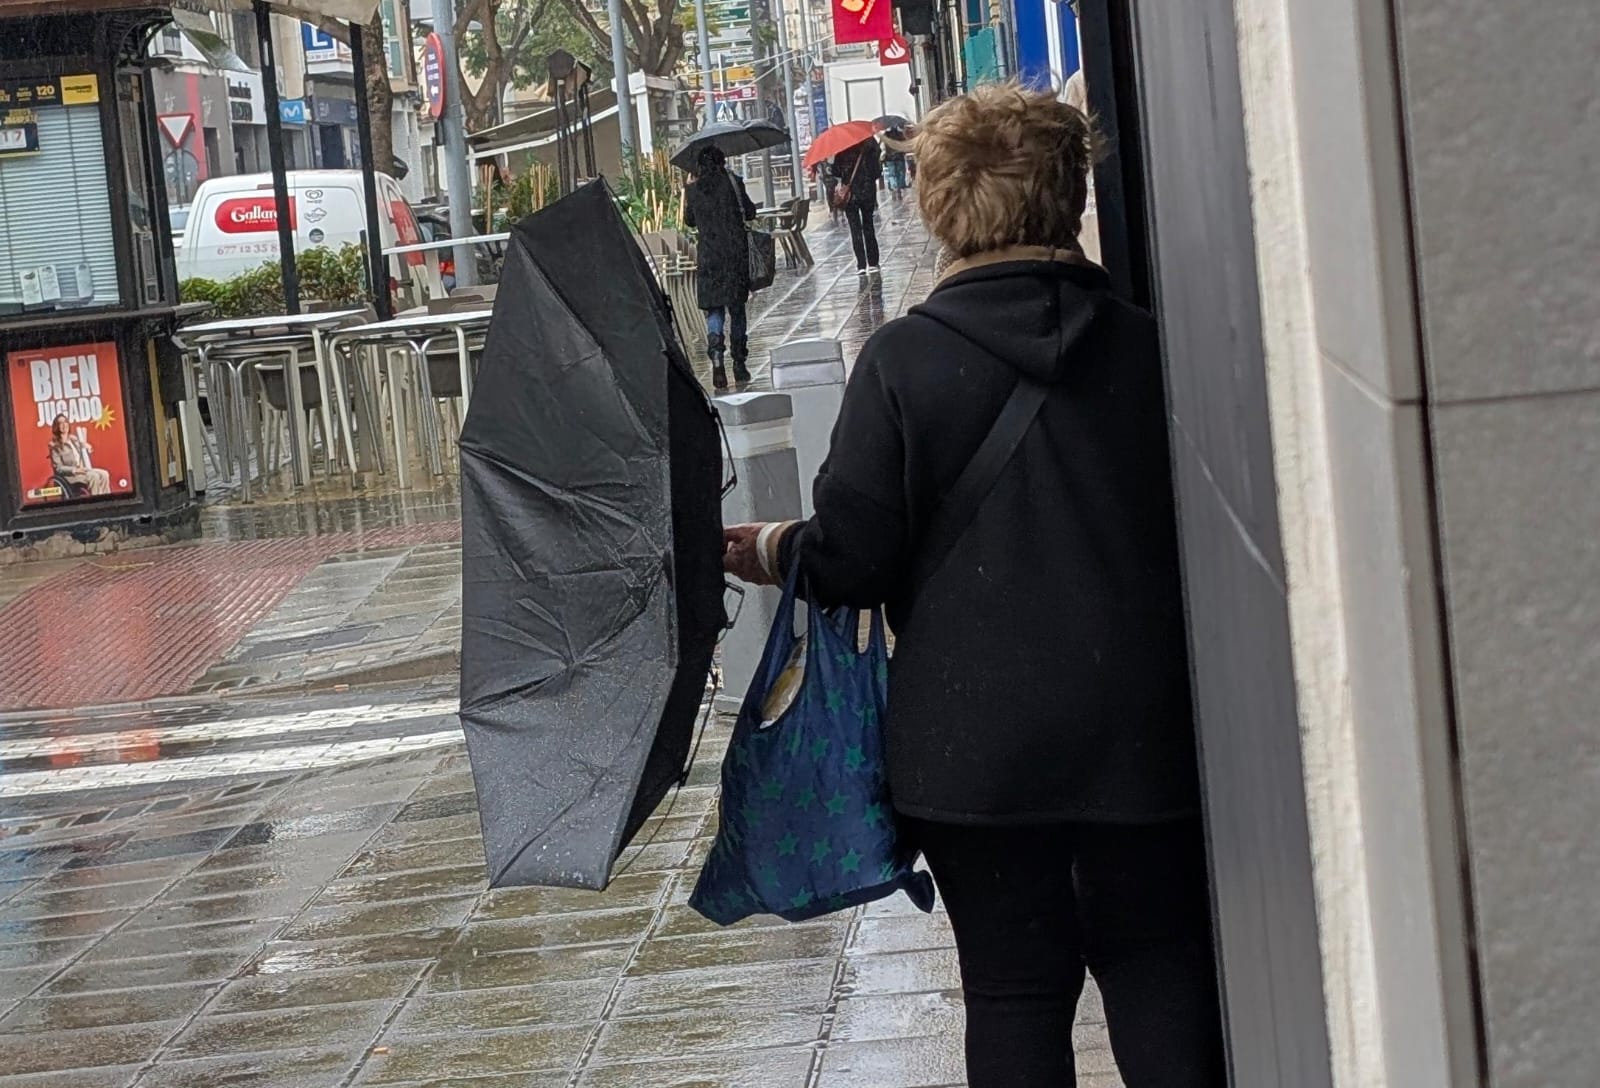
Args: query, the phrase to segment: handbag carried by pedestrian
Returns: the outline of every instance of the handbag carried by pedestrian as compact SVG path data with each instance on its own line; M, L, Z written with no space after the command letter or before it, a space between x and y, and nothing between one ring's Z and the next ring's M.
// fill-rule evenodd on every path
M776 257L775 238L770 232L745 223L747 245L748 271L751 292L758 291L771 286L776 277ZM742 215L744 202L730 173L728 177L736 206Z
M836 182L829 192L829 206L835 210L842 210L850 202L852 195L853 180L861 165L861 155L858 154L850 175L848 179L842 182Z
M799 922L905 891L919 909L931 911L935 899L930 877L913 869L917 849L900 835L889 795L881 721L886 709L888 654L882 613L872 612L865 649L858 645L862 616L859 610L807 607L805 634L795 633L796 606L804 596L798 563L789 578L756 677L744 700L723 766L720 827L689 904L710 921L726 926L754 914L771 914Z

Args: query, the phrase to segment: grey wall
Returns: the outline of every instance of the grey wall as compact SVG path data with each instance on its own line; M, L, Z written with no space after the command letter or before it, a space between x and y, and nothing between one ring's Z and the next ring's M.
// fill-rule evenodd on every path
M1136 0L1133 6L1156 297L1167 363L1210 841L1234 1083L1241 1088L1317 1088L1331 1083L1288 617L1283 551L1279 533L1233 6L1230 0Z
M1437 476L1437 504L1471 877L1491 1078L1495 1088L1548 1088L1594 1084L1600 1067L1600 836L1600 527L1600 183L1595 172L1600 145L1600 6L1592 0L1395 0L1429 417Z
M1314 310L1315 358L1284 361L1319 368L1338 546L1349 702L1364 835L1360 847L1371 918L1372 958L1388 1083L1406 1088L1437 1088L1480 1083L1467 907L1460 853L1459 798L1444 659L1426 399L1419 354L1407 190L1390 0L1332 0L1288 6L1308 269ZM1331 782L1327 789L1348 791L1349 782Z

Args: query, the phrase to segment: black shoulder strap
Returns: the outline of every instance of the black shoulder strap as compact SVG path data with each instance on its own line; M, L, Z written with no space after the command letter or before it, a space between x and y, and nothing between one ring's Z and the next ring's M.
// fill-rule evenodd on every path
M980 446L934 512L930 526L918 555L915 584L922 585L937 572L974 517L1035 420L1047 396L1048 387L1025 376L1019 376L1019 380Z

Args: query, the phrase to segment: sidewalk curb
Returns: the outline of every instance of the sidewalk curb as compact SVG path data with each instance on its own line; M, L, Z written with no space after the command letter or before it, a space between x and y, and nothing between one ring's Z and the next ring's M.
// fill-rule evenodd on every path
M266 696L337 692L359 687L430 679L458 672L460 667L460 652L458 647L401 657L381 664L354 667L310 678L233 688L217 693L223 699L252 698Z

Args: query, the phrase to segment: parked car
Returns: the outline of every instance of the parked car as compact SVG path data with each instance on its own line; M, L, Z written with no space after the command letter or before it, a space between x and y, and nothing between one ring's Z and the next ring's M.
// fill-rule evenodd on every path
M186 217L184 243L177 262L180 279L202 277L221 281L279 257L278 221L270 174L257 174L212 178L200 184ZM352 170L315 170L289 172L289 216L297 253L320 245L338 249L347 244L362 244L367 230L362 173ZM384 248L419 243L423 238L414 212L395 181L386 175L378 174L379 230ZM419 265L424 261L421 253L407 255L405 264ZM400 261L391 261L391 276L400 276Z
M169 229L175 254L181 251L184 244L187 224L191 209L191 205L173 205L168 208Z
M453 237L450 229L448 209L440 205L425 205L417 208L417 217L422 239L428 242L449 240ZM485 284L498 282L503 261L504 245L499 243L473 242L473 248L476 260L478 283ZM454 249L440 254L440 267L441 277L447 290L453 290L456 284ZM475 218L474 230L482 230L481 226Z

